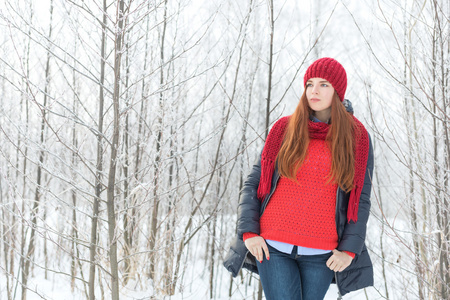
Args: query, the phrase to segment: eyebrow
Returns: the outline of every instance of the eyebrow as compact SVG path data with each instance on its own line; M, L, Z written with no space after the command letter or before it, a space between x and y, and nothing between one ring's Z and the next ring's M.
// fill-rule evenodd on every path
M321 81L318 82L320 83L329 83L329 81L325 80ZM312 80L307 80L307 82L312 82Z

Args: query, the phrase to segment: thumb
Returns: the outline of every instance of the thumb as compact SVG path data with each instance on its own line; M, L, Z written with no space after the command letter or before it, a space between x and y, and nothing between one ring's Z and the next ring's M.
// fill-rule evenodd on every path
M331 253L335 254L339 252L337 249L335 249L331 251L333 252Z

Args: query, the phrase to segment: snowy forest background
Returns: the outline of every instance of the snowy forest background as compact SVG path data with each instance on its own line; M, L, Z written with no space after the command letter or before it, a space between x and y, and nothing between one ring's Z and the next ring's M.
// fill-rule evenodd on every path
M308 65L319 57L332 56L343 64L349 77L346 97L352 101L355 113L371 134L375 150L375 166L367 244L375 269L375 286L343 297L347 299L448 299L450 295L450 219L450 138L449 134L450 0L309 1L235 0L0 0L0 299L262 299L258 277L245 271L234 280L221 265L234 234L239 191L263 144L267 130L279 117L292 113L303 90L303 75ZM331 287L326 299L336 299L336 288Z

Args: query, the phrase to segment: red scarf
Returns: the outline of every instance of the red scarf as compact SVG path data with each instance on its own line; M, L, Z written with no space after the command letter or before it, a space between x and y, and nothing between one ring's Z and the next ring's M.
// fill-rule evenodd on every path
M261 174L260 181L257 192L257 197L262 201L270 193L272 176L274 172L276 158L281 147L285 132L290 116L282 118L276 122L270 131L264 146L261 158ZM354 187L351 191L348 206L347 219L356 223L360 196L364 182L369 150L369 139L367 131L361 122L353 116L357 129L356 131L360 133L355 136L356 143L355 148L355 166ZM308 125L309 133L311 139L320 139L325 140L327 134L330 127L328 124L321 122L314 122L309 120Z

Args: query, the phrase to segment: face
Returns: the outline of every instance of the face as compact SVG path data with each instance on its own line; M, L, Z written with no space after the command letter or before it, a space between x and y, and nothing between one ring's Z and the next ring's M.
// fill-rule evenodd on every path
M328 119L331 114L331 107L332 101L335 91L331 83L326 80L322 78L310 78L307 82L305 87L306 89L306 95L308 102L310 108L317 114L328 116Z

